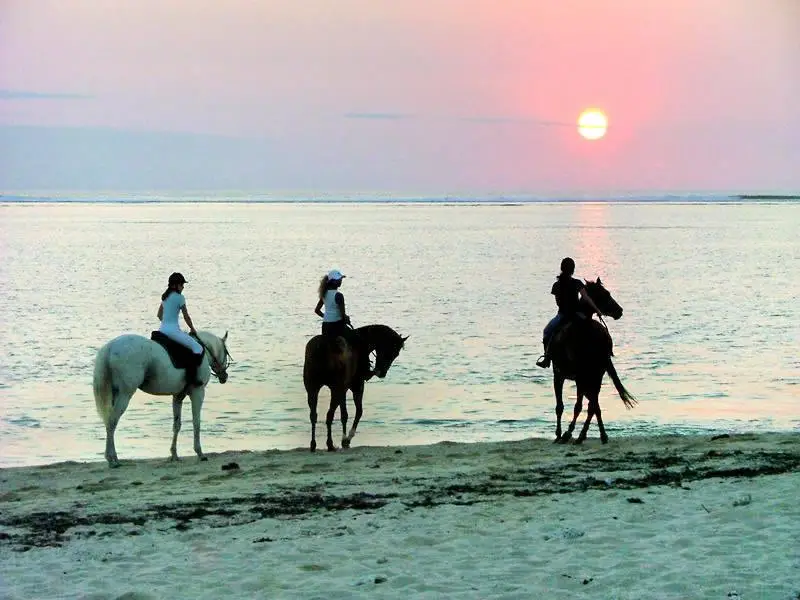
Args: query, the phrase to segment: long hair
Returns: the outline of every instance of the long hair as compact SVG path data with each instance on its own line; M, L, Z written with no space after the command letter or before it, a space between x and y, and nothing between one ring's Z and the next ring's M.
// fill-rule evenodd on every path
M162 302L166 300L172 292L177 292L177 290L171 285L170 285L161 296Z
M325 294L328 289L329 280L327 274L321 278L318 289L318 295L320 300L324 299Z
M568 257L563 259L560 266L561 272L558 277L560 279L569 279L573 276L575 269L575 261L571 258Z

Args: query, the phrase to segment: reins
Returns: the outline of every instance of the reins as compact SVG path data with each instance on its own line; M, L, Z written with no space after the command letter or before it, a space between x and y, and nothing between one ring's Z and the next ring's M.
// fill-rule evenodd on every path
M192 336L204 349L211 358L211 374L219 380L219 371L226 371L230 364L234 362L234 360L223 341L223 348L225 352L224 360L224 364L221 364L216 358L207 345L197 336Z

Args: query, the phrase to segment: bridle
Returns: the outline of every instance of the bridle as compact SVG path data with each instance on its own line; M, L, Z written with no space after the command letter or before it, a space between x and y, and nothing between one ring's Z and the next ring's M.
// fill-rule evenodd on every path
M196 339L205 350L208 356L212 375L219 379L222 374L227 375L227 370L230 364L234 362L223 340L222 342L224 353L223 362L218 361L215 355L207 345L197 336Z

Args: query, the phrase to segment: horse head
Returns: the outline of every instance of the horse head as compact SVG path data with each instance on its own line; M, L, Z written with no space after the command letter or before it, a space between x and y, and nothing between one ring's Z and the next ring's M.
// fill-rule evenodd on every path
M231 360L231 356L227 349L226 342L228 336L228 332L221 338L207 331L200 331L197 335L207 352L211 370L218 378L221 384L227 383L228 375L227 370Z
M365 337L370 351L374 350L376 354L374 373L381 379L385 377L389 369L394 361L398 356L409 336L402 336L389 327L384 325L371 325L359 329Z
M602 315L612 317L615 321L622 317L623 311L622 307L615 301L611 294L603 285L599 277L594 282L590 281L586 281L586 289L587 293L600 310Z

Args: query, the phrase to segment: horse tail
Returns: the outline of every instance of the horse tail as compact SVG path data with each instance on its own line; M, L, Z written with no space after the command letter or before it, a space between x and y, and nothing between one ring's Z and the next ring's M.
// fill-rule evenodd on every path
M93 390L97 410L103 421L107 426L113 406L113 398L112 377L110 361L110 343L103 346L97 353L95 360L93 379Z
M625 388L620 379L612 362L611 357L609 357L607 364L607 371L616 389L626 408L630 409L638 403L635 397Z

